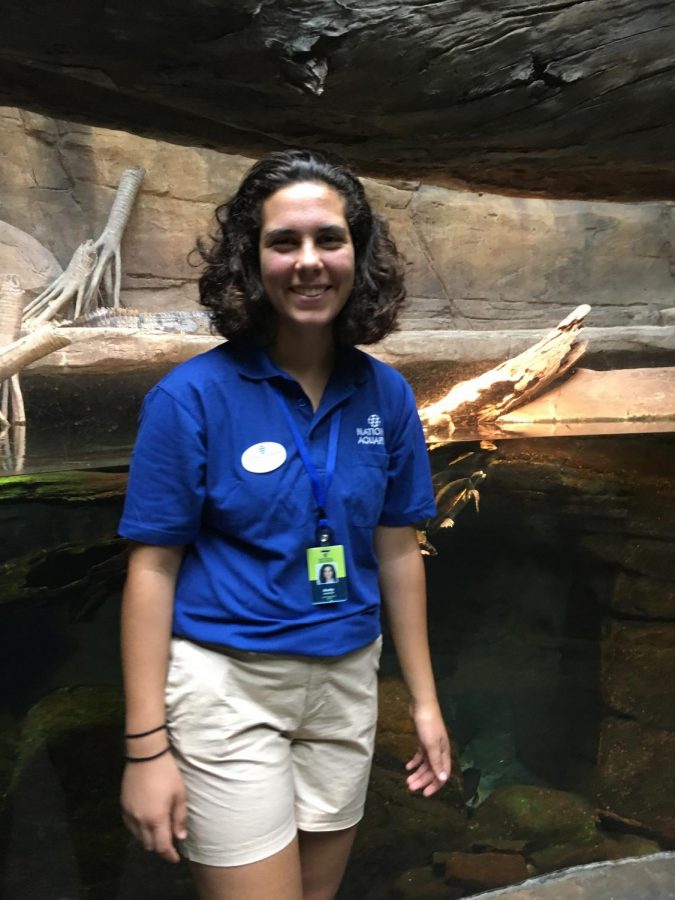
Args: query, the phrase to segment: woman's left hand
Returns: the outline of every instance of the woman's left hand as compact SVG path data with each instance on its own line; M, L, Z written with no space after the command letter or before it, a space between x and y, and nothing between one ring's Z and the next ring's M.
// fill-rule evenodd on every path
M447 781L451 770L450 748L448 735L438 705L435 704L428 708L413 708L411 712L419 743L417 751L413 757L406 765L406 770L409 774L406 780L410 792L421 791L424 797L429 797L436 793Z

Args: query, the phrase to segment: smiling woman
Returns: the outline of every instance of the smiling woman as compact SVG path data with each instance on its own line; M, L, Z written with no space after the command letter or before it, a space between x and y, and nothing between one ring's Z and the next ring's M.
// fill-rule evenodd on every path
M353 285L347 302L335 323L336 340L347 345L376 343L392 330L405 296L402 261L390 236L387 223L372 212L361 183L345 168L330 162L317 154L301 151L272 154L253 166L236 194L216 209L217 229L212 242L198 241L197 248L207 265L200 281L200 302L209 309L216 330L231 341L241 339L263 345L271 340L276 332L276 319L261 280L261 228L265 207L275 194L293 186L311 193L322 186L342 201L340 228L346 224L354 255ZM339 235L331 227L323 237L328 244ZM282 242L290 236L297 242L297 236L282 233L278 236Z
M438 705L427 643L424 573L413 524L435 514L428 458L411 390L400 374L352 346L377 340L393 328L404 293L400 261L385 224L372 213L360 183L347 169L303 150L271 155L253 166L235 195L218 209L219 230L210 248L199 246L207 265L200 283L200 297L227 343L178 367L149 393L144 405L120 532L134 541L123 605L123 656L127 710L127 752L122 797L125 822L144 846L175 862L180 851L189 859L201 899L331 900L337 892L365 800L377 717L377 672L381 647L380 606L386 606L420 745L408 766L408 788L430 797L447 779L450 765L448 739ZM361 440L367 425L378 441Z
M277 342L285 332L297 333L297 326L331 332L333 322L348 301L354 282L354 249L345 215L345 201L335 190L325 184L314 182L299 182L279 190L264 202L260 241L260 264L262 285L267 299L278 315Z

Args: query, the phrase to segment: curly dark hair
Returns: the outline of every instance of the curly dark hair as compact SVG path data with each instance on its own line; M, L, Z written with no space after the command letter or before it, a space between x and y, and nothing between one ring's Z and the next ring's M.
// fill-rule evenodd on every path
M208 247L200 238L196 248L206 265L199 282L200 303L208 308L211 321L218 332L232 341L251 341L262 345L272 342L276 332L277 314L265 296L261 280L259 257L259 239L263 202L279 189L296 182L324 182L345 199L347 221L355 253L355 276L352 292L335 321L334 332L338 343L349 345L375 343L395 328L398 312L405 298L402 260L390 235L387 223L373 212L360 182L347 168L313 151L290 150L270 154L253 165L232 197L216 209L217 230Z

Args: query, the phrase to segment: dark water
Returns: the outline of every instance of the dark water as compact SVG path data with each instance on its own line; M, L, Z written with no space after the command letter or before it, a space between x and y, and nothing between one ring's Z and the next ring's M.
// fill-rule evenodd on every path
M432 853L460 851L481 863L486 852L519 857L537 873L580 862L669 848L675 840L675 766L666 767L675 751L675 680L675 438L674 434L506 441L490 452L454 465L455 456L480 452L471 442L431 458L435 469L468 475L476 464L487 471L477 512L472 500L457 516L456 525L428 535L438 555L427 558L430 634L439 692L464 777L448 788L446 800L407 800L403 789L399 750L409 739L391 642L386 643L382 669L384 721L367 815L341 897L365 900L402 896L468 896L491 884L454 881L448 886L430 867ZM134 426L135 413L113 429L89 429L85 403L77 432L56 437L58 418L31 431L36 468L45 458L80 460L81 466L0 481L0 895L8 900L118 900L193 897L185 871L148 858L126 838L117 811L121 717L118 623L125 548L114 536L125 483L124 464ZM415 870L420 892L401 894L403 873ZM130 380L135 396L146 386Z

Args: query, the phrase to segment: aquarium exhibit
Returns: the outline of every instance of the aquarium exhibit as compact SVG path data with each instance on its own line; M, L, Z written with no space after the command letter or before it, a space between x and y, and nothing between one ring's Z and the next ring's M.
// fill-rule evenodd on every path
M385 621L376 748L365 814L338 898L346 900L457 900L468 897L640 899L642 884L664 899L675 875L675 546L675 9L668 1L499 5L467 2L197 2L133 5L115 0L96 10L72 0L54 6L43 1L4 11L0 49L0 895L8 900L195 900L187 864L169 866L134 843L119 815L123 712L119 639L121 595L129 547L117 532L141 404L146 393L174 366L223 342L198 302L196 241L213 231L213 209L231 194L253 161L269 151L298 146L337 154L357 171L375 211L386 218L405 258L407 297L397 330L367 351L402 372L413 389L429 455L438 515L415 525L427 579L430 642L439 698L451 738L452 774L445 788L429 800L408 792L401 772L416 746L406 693ZM373 418L359 440L378 442L380 423Z

